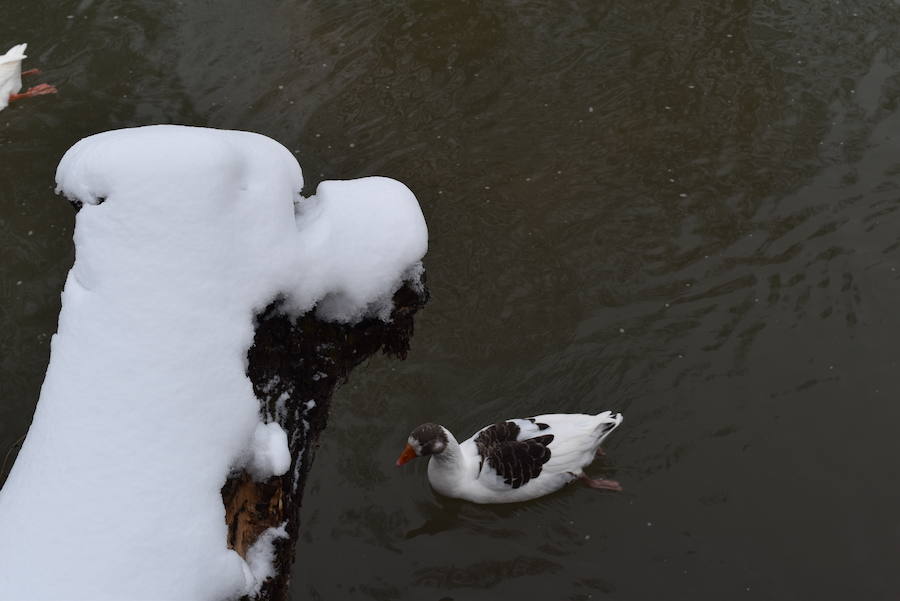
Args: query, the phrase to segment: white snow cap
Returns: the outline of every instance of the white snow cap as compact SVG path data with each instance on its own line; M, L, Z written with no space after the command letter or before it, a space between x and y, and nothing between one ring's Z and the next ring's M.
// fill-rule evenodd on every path
M391 295L406 277L418 275L428 233L416 198L402 183L380 177L321 184L317 197L301 198L302 176L294 156L274 140L253 133L173 126L152 126L104 133L81 140L64 155L57 172L58 191L82 203L75 226L76 259L65 285L57 334L52 341L50 362L30 432L0 496L0 599L166 599L217 600L233 598L259 587L259 578L247 579L248 564L227 546L221 489L231 469L245 464L258 479L285 472L290 467L286 437L278 424L260 424L259 405L245 372L255 313L281 295L290 311L307 311L318 304L323 317L351 322L367 316L389 316ZM257 576L267 570L256 564L249 571Z

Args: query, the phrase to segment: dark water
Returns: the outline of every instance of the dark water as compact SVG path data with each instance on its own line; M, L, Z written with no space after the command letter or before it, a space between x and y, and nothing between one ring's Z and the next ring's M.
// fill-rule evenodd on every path
M430 227L429 276L433 299L419 319L411 357L404 364L377 359L360 369L337 397L308 487L294 590L295 599L453 600L536 599L897 599L900 594L900 466L898 462L900 286L900 1L862 1L424 2L5 2L0 46L30 42L28 67L40 66L61 94L20 103L0 113L0 444L4 450L26 430L42 379L65 274L72 262L72 211L52 193L55 166L62 153L82 136L113 128L167 122L259 131L296 150L311 189L321 180L383 173L408 183L420 200ZM422 421L440 421L462 437L499 418L607 408L623 410L627 421L610 439L608 463L627 491L619 496L575 487L533 503L499 508L444 501L427 489L424 461L401 470L392 465L410 429Z

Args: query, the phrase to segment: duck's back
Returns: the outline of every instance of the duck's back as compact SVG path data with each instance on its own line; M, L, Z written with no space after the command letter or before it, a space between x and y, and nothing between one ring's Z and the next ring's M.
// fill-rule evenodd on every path
M497 503L529 500L554 492L582 474L582 469L593 460L597 449L604 439L622 420L621 415L605 412L598 415L576 414L547 414L525 419L514 419L487 426L459 445L472 466L472 478L462 483L457 496L481 503Z

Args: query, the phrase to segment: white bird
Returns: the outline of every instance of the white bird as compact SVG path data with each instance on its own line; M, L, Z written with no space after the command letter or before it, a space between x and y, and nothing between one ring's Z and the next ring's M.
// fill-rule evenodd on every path
M619 483L612 480L588 478L582 470L601 453L600 444L623 420L622 414L606 411L596 415L576 414L547 414L525 419L513 419L487 426L460 444L452 433L441 425L430 423L422 424L413 430L396 464L400 466L419 456L429 456L428 479L434 490L445 496L480 503L500 503L526 501L554 492L578 478L593 488L621 491Z
M26 57L25 52L27 44L20 44L12 47L6 54L0 56L0 110L3 110L12 101L27 97L56 93L57 89L52 85L40 84L31 88L23 93L19 93L22 87L22 76L41 73L36 68L22 73L21 64Z

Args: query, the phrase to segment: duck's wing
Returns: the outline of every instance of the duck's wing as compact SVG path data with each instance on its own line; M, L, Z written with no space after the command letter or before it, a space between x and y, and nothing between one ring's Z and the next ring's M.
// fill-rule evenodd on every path
M596 450L611 432L623 422L622 414L606 411L595 415L581 414L551 414L535 416L535 421L549 425L546 433L552 433L557 437L551 446L552 458L544 467L545 471L558 472L571 471L577 473L594 460Z
M540 475L544 465L551 458L551 452L548 446L554 439L554 434L540 434L549 427L532 419L516 419L497 423L482 429L473 438L479 459L478 478L485 486L498 489L517 489Z

